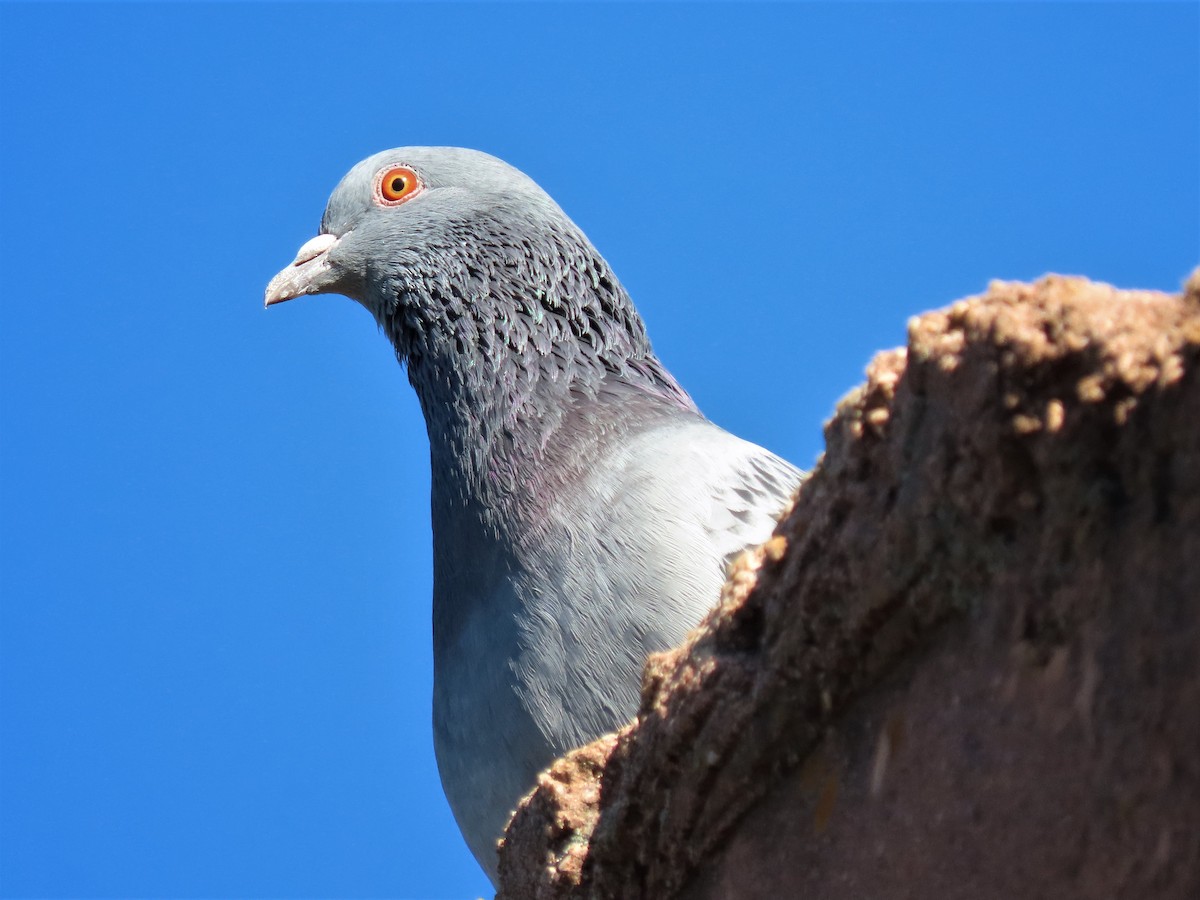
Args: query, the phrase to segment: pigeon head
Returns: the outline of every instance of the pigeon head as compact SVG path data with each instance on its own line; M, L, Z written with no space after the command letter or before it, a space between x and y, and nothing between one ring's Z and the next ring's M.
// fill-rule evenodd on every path
M359 162L336 187L325 210L319 234L302 246L294 262L271 281L266 294L267 307L305 294L338 293L354 299L370 310L406 357L430 337L464 319L478 326L515 319L533 331L548 313L596 326L611 340L621 335L607 333L619 325L632 346L645 342L644 331L633 307L600 255L548 195L524 174L491 155L467 149L410 147L385 151Z
M488 154L459 148L413 148L384 151L359 162L336 187L325 210L319 234L301 248L295 261L270 282L265 302L268 306L306 294L339 293L356 300L378 315L399 300L388 288L419 293L443 266L452 265L455 248L465 257L463 239L491 229L504 230L505 220L565 218L546 194L520 172Z
M370 311L391 340L421 398L431 432L449 429L448 417L503 425L554 406L552 395L595 393L610 376L643 387L675 404L690 407L691 402L653 355L642 321L623 287L584 234L534 181L495 157L469 149L408 147L384 151L358 163L335 188L323 216L320 233L301 248L294 262L273 278L266 291L267 307L305 294L338 293L354 299Z

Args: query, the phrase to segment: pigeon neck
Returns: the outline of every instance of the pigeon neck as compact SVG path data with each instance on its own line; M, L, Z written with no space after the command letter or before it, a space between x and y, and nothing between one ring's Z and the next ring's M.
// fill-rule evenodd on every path
M576 242L558 232L492 247L492 252L462 262L450 257L436 260L436 275L422 280L418 290L399 286L399 302L383 324L407 367L427 420L436 483L440 472L469 495L494 502L493 490L512 491L522 483L540 481L557 433L603 416L598 407L612 406L606 432L622 431L624 398L637 398L637 406L694 411L694 404L654 355L632 301L603 260L581 236Z

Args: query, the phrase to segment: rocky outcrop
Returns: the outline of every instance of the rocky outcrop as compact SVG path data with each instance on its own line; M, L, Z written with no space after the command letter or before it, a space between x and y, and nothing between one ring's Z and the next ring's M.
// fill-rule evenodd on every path
M1182 296L1122 291L1080 279L1048 277L1033 285L996 283L985 294L912 320L906 349L880 354L826 427L827 450L770 542L736 562L718 606L682 647L649 660L637 721L555 763L516 813L501 852L502 898L537 898L1022 897L1200 897L1200 274Z

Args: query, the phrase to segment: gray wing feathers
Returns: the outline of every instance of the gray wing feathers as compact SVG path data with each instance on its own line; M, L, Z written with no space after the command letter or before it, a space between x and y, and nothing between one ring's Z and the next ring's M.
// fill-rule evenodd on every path
M631 451L640 455L646 474L641 493L648 507L644 514L653 522L678 524L690 540L689 561L694 566L715 567L722 581L729 562L746 547L766 541L803 477L795 467L760 447L735 436L706 421L698 420L657 429L634 442ZM664 526L658 532L665 541L678 536ZM703 541L696 538L696 528L704 535ZM706 601L709 606L716 601L715 594ZM669 553L672 548L665 545L662 550Z
M537 583L561 586L562 596L525 597L529 672L524 680L532 694L555 693L537 698L557 739L573 746L608 730L635 712L641 671L647 653L677 644L717 601L730 560L748 546L767 540L802 476L800 472L774 455L695 416L665 423L628 438L608 452L576 489L558 497L551 512L563 545L553 546L535 569ZM555 669L554 677L546 677L545 666Z

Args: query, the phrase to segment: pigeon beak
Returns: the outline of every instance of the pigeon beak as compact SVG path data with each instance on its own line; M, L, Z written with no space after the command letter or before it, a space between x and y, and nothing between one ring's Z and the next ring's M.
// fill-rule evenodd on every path
M266 290L265 307L304 295L320 293L331 288L336 278L332 271L328 253L339 242L340 237L330 234L320 234L307 242L301 247L292 263L272 278Z

